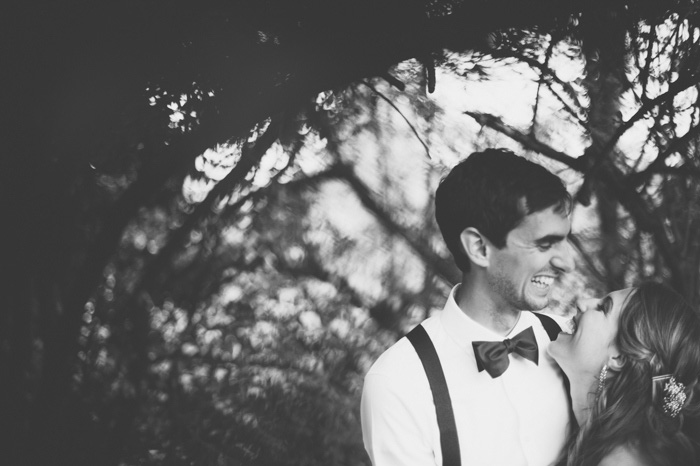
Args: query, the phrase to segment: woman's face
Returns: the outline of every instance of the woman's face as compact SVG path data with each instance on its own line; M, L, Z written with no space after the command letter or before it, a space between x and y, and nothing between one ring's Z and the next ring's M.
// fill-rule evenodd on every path
M579 311L574 319L575 324L573 334L560 333L556 341L550 344L548 351L569 378L593 376L597 377L603 365L610 363L610 359L618 354L615 344L621 310L630 294L635 289L630 288L612 292L600 300L592 300L579 307Z

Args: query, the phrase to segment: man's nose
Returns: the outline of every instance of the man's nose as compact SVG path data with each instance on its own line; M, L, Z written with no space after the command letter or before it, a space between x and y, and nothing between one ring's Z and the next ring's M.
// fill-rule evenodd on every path
M552 257L551 262L552 266L565 273L571 272L574 269L575 265L573 248L568 241L561 241L554 256Z

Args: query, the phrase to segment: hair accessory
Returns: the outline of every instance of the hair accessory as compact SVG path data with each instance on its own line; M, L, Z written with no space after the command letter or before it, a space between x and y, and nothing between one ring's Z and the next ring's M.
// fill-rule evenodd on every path
M604 388L608 370L608 366L604 365L600 372L598 385L597 389L596 396L600 396Z
M684 384L676 381L675 377L670 374L660 376L652 377L653 389L652 396L655 396L657 382L662 382L668 380L663 389L663 411L671 417L674 418L679 414L687 398Z

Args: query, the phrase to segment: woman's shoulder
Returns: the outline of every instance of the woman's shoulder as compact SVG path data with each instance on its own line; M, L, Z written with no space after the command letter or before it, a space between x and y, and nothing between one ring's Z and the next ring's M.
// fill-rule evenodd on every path
M620 445L616 447L607 455L603 459L598 466L652 466L652 464L642 456L638 449L628 444L626 445Z

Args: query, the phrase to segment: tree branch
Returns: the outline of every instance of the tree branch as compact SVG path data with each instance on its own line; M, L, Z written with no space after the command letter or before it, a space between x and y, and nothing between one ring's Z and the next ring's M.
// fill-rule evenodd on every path
M700 135L700 124L691 128L682 136L673 140L666 150L659 154L657 157L647 168L640 172L634 173L628 176L628 182L632 187L645 183L654 173L670 173L688 176L700 176L700 172L694 167L685 167L685 165L675 168L665 166L666 159L671 155L687 147L689 143Z
M390 106L395 109L408 125L418 140L424 148L428 158L431 159L430 151L427 145L423 140L419 134L414 126L394 103L387 97L366 81L361 82L370 89L377 95L382 99L387 102Z
M370 190L355 174L351 167L346 167L341 177L349 184L365 208L369 210L386 230L400 237L405 241L418 256L442 278L449 283L457 283L461 280L456 267L451 266L451 262L445 260L439 256L426 244L418 240L405 228L396 223L391 216L374 198Z
M554 82L561 86L566 95L577 105L579 110L582 110L578 100L578 94L570 84L560 79L552 69L548 67L548 62L542 63L535 59L513 51L498 50L490 53L494 58L514 58L522 62L539 71L541 78L540 82L546 78L547 81ZM572 113L583 126L583 122L573 109L566 104L567 109ZM555 92L551 90L563 104L563 99ZM550 46L551 48L554 44L553 42Z
M634 115L618 127L616 132L601 150L601 156L605 156L611 151L618 141L633 125L650 111L659 105L673 99L673 97L692 86L697 85L700 81L700 74L692 74L678 79L669 85L669 90L653 99L644 102Z
M481 125L495 130L522 144L526 148L542 154L553 160L557 161L573 169L581 172L585 168L580 158L575 158L567 154L560 152L541 142L533 134L524 134L517 129L504 123L501 119L493 115L467 111L466 110L465 114L471 117Z

